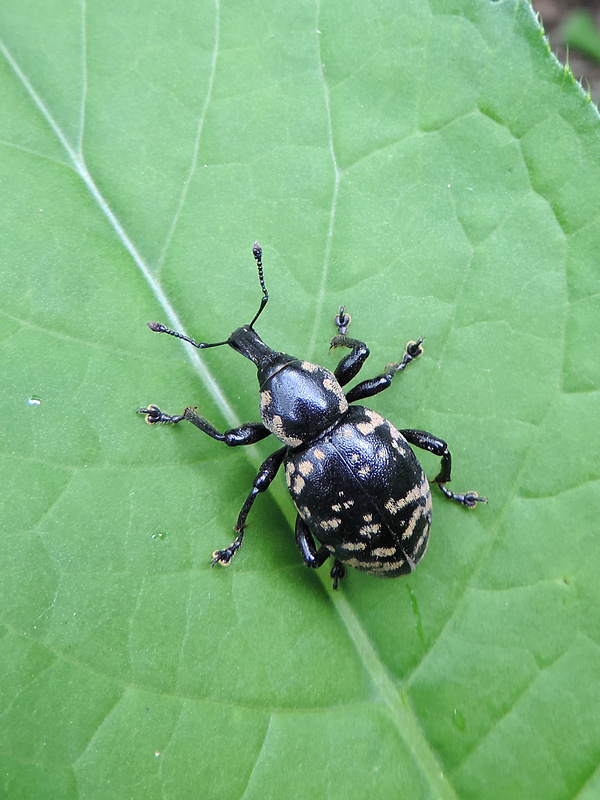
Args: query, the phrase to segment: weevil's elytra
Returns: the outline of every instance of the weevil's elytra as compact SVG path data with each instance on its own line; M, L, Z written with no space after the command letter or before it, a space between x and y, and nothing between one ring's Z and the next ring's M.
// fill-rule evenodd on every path
M441 468L434 481L446 497L470 508L487 501L475 492L453 493L445 486L451 479L451 456L446 443L423 430L397 429L379 414L356 403L389 388L394 377L422 354L422 338L408 343L401 361L388 365L383 373L344 392L343 388L357 375L370 353L365 343L346 336L351 319L342 306L334 320L338 331L329 348L349 348L333 373L326 368L271 349L260 338L253 328L269 299L263 276L262 250L257 242L253 247L262 294L261 304L251 323L236 329L226 340L214 343L199 343L158 323L147 323L152 331L172 335L200 349L228 345L256 364L259 387L259 403L262 422L250 422L221 433L189 406L181 415L167 415L154 405L138 409L150 424L190 422L210 437L231 446L250 445L272 434L284 444L263 462L239 514L235 528L237 537L226 549L214 551L212 563L228 565L242 543L248 515L258 493L266 491L283 463L287 485L298 512L295 529L296 541L305 564L316 569L333 555L331 574L335 590L348 565L375 575L393 577L411 572L427 550L432 514L432 500L429 484L411 447L425 449L441 458Z
M413 452L404 438L387 420L360 406L350 406L347 413L319 439L319 449L326 457L319 460L303 448L290 449L285 455L287 484L291 495L309 532L323 544L340 561L365 571L392 576L410 572L426 550L431 520L431 495L428 482ZM307 461L311 464L310 480L298 484L297 474L308 472L305 465ZM340 486L353 502L340 502ZM308 520L301 510L308 507L312 512Z

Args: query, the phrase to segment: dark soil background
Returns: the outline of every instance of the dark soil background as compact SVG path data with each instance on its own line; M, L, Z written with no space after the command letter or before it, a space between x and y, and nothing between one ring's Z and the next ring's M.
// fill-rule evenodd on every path
M600 104L600 62L589 58L575 49L571 45L567 51L562 30L570 14L576 9L586 9L594 18L597 26L600 30L600 0L532 0L532 6L541 16L545 31L548 36L552 49L562 64L568 62L572 72L587 91L588 87L595 104Z

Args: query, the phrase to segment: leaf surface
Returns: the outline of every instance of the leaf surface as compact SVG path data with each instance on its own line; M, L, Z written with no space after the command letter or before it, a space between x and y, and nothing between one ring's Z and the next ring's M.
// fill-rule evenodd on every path
M599 377L600 128L597 109L551 54L528 4L517 0L366 0L351 9L341 1L74 3L7 0L0 9L0 163L3 261L0 272L3 493L1 522L0 795L10 798L258 798L277 797L594 798L600 793L600 660L598 511ZM425 335L425 355L369 404L401 428L424 428L447 440L453 455L453 488L486 494L490 504L471 513L435 496L432 538L427 556L411 577L388 582L353 571L334 594L327 571L306 571L293 541L294 510L281 477L254 505L244 546L227 570L209 568L212 550L226 546L257 467L276 444L229 450L188 426L148 428L134 410L151 402L174 414L193 404L221 430L259 417L255 369L226 347L199 353L148 331L145 322L157 319L202 341L219 341L253 317L260 297L250 246L259 238L271 300L257 327L270 346L334 368L333 317L343 303L353 316L351 332L372 349L364 378L402 357L406 341ZM439 465L425 454L421 461L432 478Z

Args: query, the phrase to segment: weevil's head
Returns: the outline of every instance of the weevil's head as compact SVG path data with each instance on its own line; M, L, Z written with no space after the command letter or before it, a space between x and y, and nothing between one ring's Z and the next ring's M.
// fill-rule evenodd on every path
M285 444L294 447L313 439L333 424L338 417L347 410L348 404L343 391L333 373L322 367L269 348L251 327L246 325L233 332L228 342L232 348L256 364L260 393L260 408L263 424Z
M253 327L269 299L263 278L260 246L256 242L253 251L259 270L259 278L263 292L260 308L251 323L235 330L226 341L231 347L256 365L260 392L260 407L263 424L285 444L294 447L312 439L328 428L349 407L344 393L333 373L322 367L296 358L288 354L274 350L264 343Z

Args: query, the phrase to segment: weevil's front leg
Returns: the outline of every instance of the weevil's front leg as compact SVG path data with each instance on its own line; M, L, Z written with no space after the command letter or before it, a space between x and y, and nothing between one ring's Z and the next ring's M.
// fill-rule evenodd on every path
M184 420L188 421L215 440L222 441L229 446L240 446L253 444L265 438L271 432L261 423L247 423L221 433L205 419L197 414L195 408L191 407L186 408L182 415L169 415L163 412L155 405L151 405L146 408L139 408L137 412L146 415L146 421L150 424L165 424L169 423L176 424Z
M334 320L339 332L331 341L330 346L330 350L339 347L345 347L351 349L351 353L342 358L334 372L336 378L341 386L345 385L357 375L369 355L369 350L366 344L362 341L350 338L346 335L347 329L351 321L351 316L345 313L345 307L341 307L338 315L335 316Z
M321 546L318 551L313 537L305 522L300 515L297 515L295 527L295 531L296 541L301 553L306 566L317 569L329 558L331 554L325 546ZM333 588L335 591L338 587L338 583L345 575L345 569L342 564L338 559L334 559L334 563L330 574L333 580Z
M362 341L350 338L346 335L347 329L351 321L351 316L345 313L345 307L341 307L338 315L335 316L334 320L339 332L330 342L330 350L340 347L345 347L351 349L351 353L342 358L334 372L336 378L341 386L345 385L357 375L369 355L369 350L366 344Z
M477 492L472 491L462 494L452 492L445 487L445 483L451 482L451 455L446 442L425 431L408 429L400 431L410 444L432 453L441 458L441 465L440 472L434 480L445 496L470 508L476 507L477 502L487 503L487 498L478 496Z
M258 493L263 492L269 487L283 461L287 447L283 447L272 454L263 462L253 482L253 487L240 512L234 529L238 535L228 548L213 552L212 564L228 565L236 551L240 548L242 543L248 515Z
M338 365L334 373L340 385L344 386L357 375L369 355L369 349L364 342L348 337L346 333L352 317L345 313L345 307L341 307L339 313L334 320L339 332L331 341L330 348L347 347L351 349L351 353L343 358ZM387 365L385 372L374 378L362 382L346 393L346 397L349 402L360 400L373 396L389 387L395 374L405 369L407 365L422 354L423 350L421 346L424 338L420 338L417 342L409 342L406 347L405 353L401 362Z
M358 384L346 393L347 402L352 402L370 397L383 391L391 385L393 377L399 372L403 371L408 365L423 353L423 349L421 346L423 339L421 336L416 342L410 341L406 346L405 353L402 360L398 363L388 365L384 373L373 378L362 382Z

